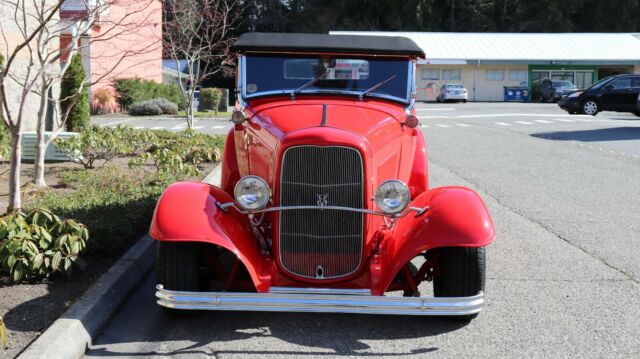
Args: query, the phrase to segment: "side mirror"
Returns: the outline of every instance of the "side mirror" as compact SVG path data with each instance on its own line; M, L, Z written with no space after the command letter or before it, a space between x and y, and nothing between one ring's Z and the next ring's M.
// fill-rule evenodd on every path
M605 86L604 89L604 90L608 92L609 91L613 90L614 88L614 86L610 84L609 84Z

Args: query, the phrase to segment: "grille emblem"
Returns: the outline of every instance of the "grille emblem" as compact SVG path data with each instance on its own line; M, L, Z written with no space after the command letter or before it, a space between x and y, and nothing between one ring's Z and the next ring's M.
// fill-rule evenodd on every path
M327 200L328 194L316 194L317 198L317 205L321 207L323 207L327 206L328 202Z

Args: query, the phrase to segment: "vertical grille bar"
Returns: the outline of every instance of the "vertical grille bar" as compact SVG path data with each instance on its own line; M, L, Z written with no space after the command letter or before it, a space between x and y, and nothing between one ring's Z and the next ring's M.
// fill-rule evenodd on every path
M345 276L356 271L361 263L363 240L363 213L325 210L300 210L284 211L280 213L280 227L279 250L280 262L286 270L293 274L308 278L327 279ZM360 153L352 148L333 146L322 147L316 146L296 146L286 150L282 162L280 200L281 206L310 205L318 205L326 201L325 205L358 208L363 208L363 167Z

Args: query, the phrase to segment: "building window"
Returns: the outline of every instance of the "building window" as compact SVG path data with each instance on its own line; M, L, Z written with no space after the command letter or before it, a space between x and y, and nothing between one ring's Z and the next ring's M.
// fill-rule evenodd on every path
M447 69L442 71L442 75L443 80L461 80L461 70L459 69Z
M509 81L515 81L520 82L527 81L527 71L525 70L510 70L509 73Z
M438 69L426 68L422 68L421 71L421 79L424 80L439 80L440 70Z
M504 79L504 71L500 69L501 70L486 70L486 80L489 81L503 81Z

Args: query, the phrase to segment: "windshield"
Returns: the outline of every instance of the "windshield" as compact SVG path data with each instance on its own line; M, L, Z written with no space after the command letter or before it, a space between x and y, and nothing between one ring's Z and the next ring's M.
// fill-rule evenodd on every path
M613 77L611 76L600 80L591 85L588 89L597 89L601 87L605 84L609 82Z
M408 103L410 94L408 81L409 61L405 59L400 60L389 59L344 58L327 56L307 57L294 57L260 56L246 56L245 64L244 91L245 97L250 98L256 96L271 94L345 93L352 95L359 95L368 90L375 88L366 95L390 98Z
M462 87L464 86L457 84L453 84L455 85L446 85L447 88L458 89L464 88Z
M553 84L554 87L574 87L573 83L569 81L554 81Z

